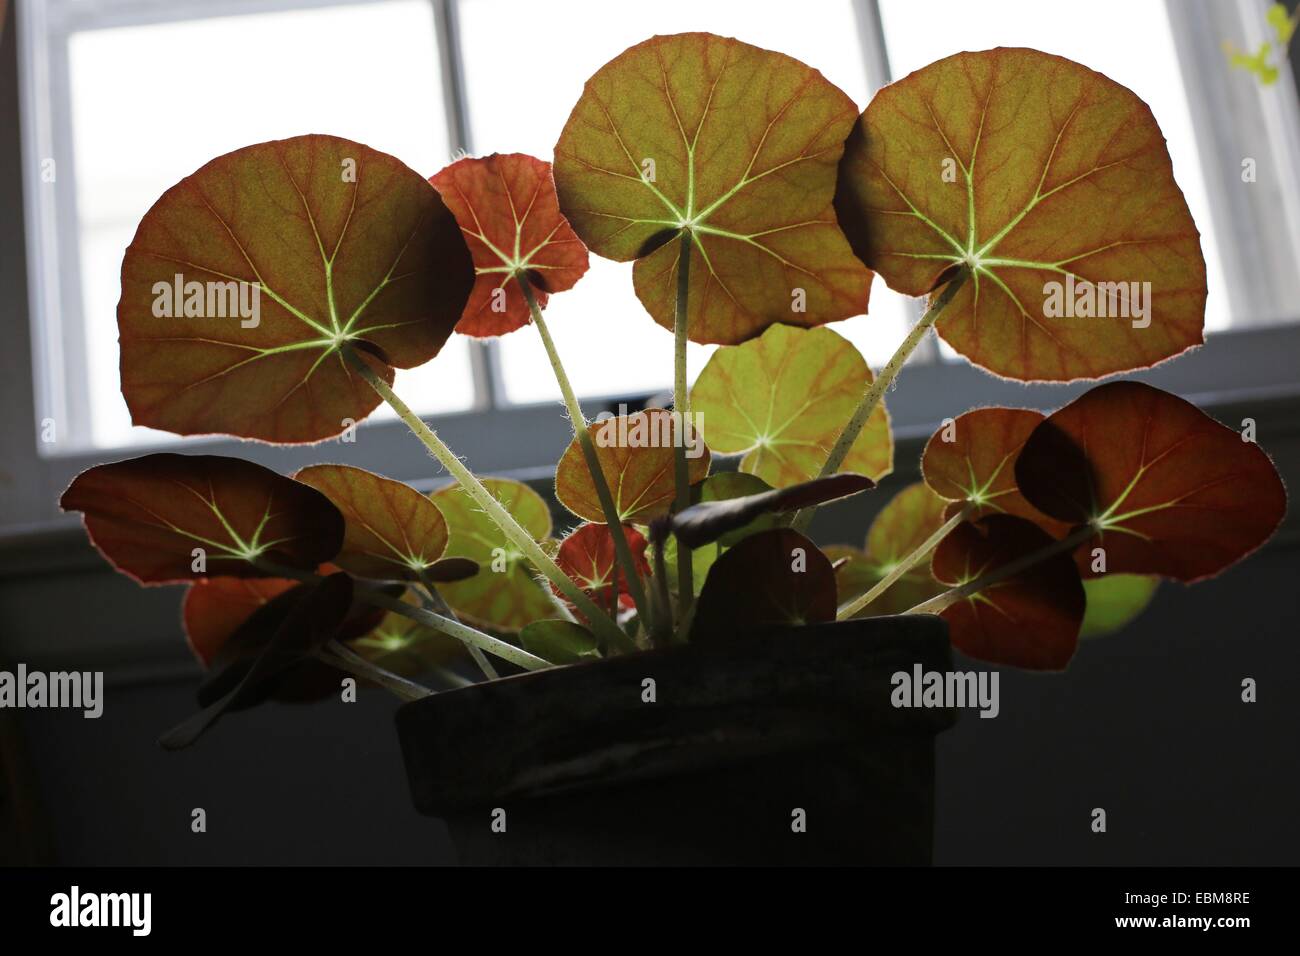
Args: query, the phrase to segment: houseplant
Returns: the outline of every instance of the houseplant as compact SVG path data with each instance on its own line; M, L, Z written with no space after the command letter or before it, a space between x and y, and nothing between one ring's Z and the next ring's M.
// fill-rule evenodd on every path
M943 423L924 451L921 483L898 491L866 532L866 548L820 548L804 535L819 504L869 489L893 468L885 392L931 327L967 359L1005 378L1066 382L1145 368L1201 343L1206 287L1198 237L1151 111L1131 92L1075 63L1026 49L957 54L883 89L864 111L804 63L730 39L692 34L646 40L593 75L557 142L554 166L521 154L461 159L427 181L392 157L333 136L303 136L222 155L168 191L146 215L124 259L119 314L123 391L136 423L187 435L213 432L277 443L317 442L345 433L385 400L456 482L430 495L350 465L316 465L289 478L237 459L159 453L89 469L62 496L110 562L145 585L187 582L186 631L209 672L199 691L200 712L162 738L165 747L187 746L225 713L269 699L315 699L356 677L409 700L397 717L417 807L448 817L469 860L928 860L934 735L956 716L949 699L900 708L894 674L951 672L947 642L974 658L1032 669L1063 670L1075 650L1087 606L1139 608L1152 576L1195 582L1244 557L1270 537L1286 509L1281 480L1260 448L1180 399L1138 382L1108 381L1050 415L1023 409L975 409ZM580 523L556 541L545 501L518 481L477 478L392 389L393 372L432 360L450 335L526 334L533 325L553 365L575 436L556 467L556 498ZM676 337L673 406L587 423L550 336L544 305L582 278L589 250L633 265L636 297ZM874 275L930 306L879 374L828 324L864 313ZM438 694L410 679L441 668L463 649L487 682ZM690 388L684 359L687 340L721 345ZM736 472L710 472L714 455L740 456Z

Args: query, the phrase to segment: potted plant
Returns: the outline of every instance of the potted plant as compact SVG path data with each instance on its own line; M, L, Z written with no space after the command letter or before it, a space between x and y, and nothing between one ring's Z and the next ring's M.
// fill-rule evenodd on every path
M921 482L897 491L855 546L818 547L805 534L819 505L869 489L893 469L886 391L930 329L989 373L1028 382L1096 379L1157 364L1201 343L1206 284L1198 236L1152 113L1132 92L1076 63L1031 50L1003 49L947 57L881 90L863 113L811 66L728 38L691 34L653 38L620 54L591 78L558 139L554 165L520 154L461 159L427 180L391 156L322 134L251 146L217 158L166 192L144 218L122 264L121 385L135 422L183 435L217 433L282 444L338 437L386 401L455 481L429 495L365 469L322 463L287 477L240 459L156 453L83 472L62 496L107 560L145 585L186 583L185 630L209 673L197 693L201 711L161 739L165 748L187 746L224 714L270 698L305 700L379 684L407 701L396 718L417 808L446 818L469 862L929 862L932 827L934 735L956 719L949 645L979 660L1059 672L1074 654L1085 615L1106 612L1111 627L1140 610L1156 578L1196 582L1243 558L1270 537L1285 512L1285 490L1262 449L1181 399L1136 381L1106 381L1055 412L980 407L946 421L924 449ZM556 467L555 494L576 525L556 533L545 500L519 481L476 477L392 389L394 371L431 361L451 335L532 334L542 336L575 436ZM582 279L589 252L633 264L634 291L651 318L675 334L673 407L586 421L543 317L547 300ZM830 324L866 312L873 275L930 306L878 374ZM436 692L413 677L465 684L447 665L464 653L485 680ZM720 345L692 386L685 375L687 341Z

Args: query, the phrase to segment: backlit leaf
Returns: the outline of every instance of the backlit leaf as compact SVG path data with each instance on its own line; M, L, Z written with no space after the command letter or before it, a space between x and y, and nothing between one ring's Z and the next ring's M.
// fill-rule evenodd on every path
M663 409L648 409L623 416L592 422L588 427L596 448L596 455L611 492L619 517L626 523L642 523L667 512L675 497L674 468L674 443L684 442L687 450L689 480L693 484L707 476L710 459L709 450L694 432L682 436L680 416ZM579 443L575 436L559 461L556 472L556 491L559 501L574 514L591 522L604 523L605 516Z
M1039 424L1026 443L1015 468L1018 484L1029 502L1052 517L1071 524L1090 524L1100 532L1076 551L1081 570L1091 574L1092 548L1104 547L1107 573L1153 574L1190 582L1216 574L1261 546L1279 526L1286 509L1286 492L1271 461L1258 445L1221 424L1185 400L1140 382L1116 382L1095 387Z
M881 90L868 106L847 145L835 207L857 254L895 290L914 296L932 292L944 271L963 263L975 270L935 325L943 338L974 363L1010 379L1062 381L1095 377L1154 364L1201 343L1207 280L1197 230L1174 176L1164 138L1149 108L1128 89L1072 61L1028 49L1001 49L949 56ZM1107 307L1108 318L1081 316L1089 288ZM1123 283L1128 302L1098 295L1098 283ZM1064 314L1048 317L1058 300Z
M334 563L354 574L367 578L415 580L441 558L447 545L448 531L443 515L429 498L407 485L362 469L345 465L314 465L296 472L295 479L320 491L342 512L345 520L344 544Z
M388 611L370 632L347 642L348 646L364 658L385 669L403 676L414 677L454 662L467 654L462 642L425 626L402 614ZM409 592L404 598L405 602L418 607L420 602L415 593Z
M695 33L652 38L624 52L591 76L555 147L555 176L562 210L594 253L620 261L636 260L634 283L638 297L658 324L673 327L679 242L670 241L688 228L694 240L690 273L688 331L693 342L740 343L778 322L812 327L865 312L871 276L852 253L836 221L832 205L838 162L857 109L850 99L815 70L787 56L717 36Z
M900 490L874 518L867 534L865 552L849 553L850 563L836 572L840 583L839 600L841 605L865 593L926 541L944 522L947 503L922 482L916 482ZM856 616L872 616L902 613L944 590L933 578L928 557L918 562Z
M809 539L791 529L781 528L753 534L723 553L713 564L699 598L691 633L693 641L724 639L749 630L776 625L796 626L834 620L837 611L835 577L830 561Z
M79 474L59 500L64 511L81 510L90 540L113 566L144 584L172 583L211 576L273 577L250 563L257 559L310 571L336 555L343 540L343 517L322 493L256 464L235 458L163 453L97 466Z
M615 542L607 525L588 523L577 528L562 540L554 558L558 566L584 590L599 607L612 610L616 563ZM634 528L625 525L623 529L636 570L642 578L650 576L650 568L645 556L647 545L646 539ZM617 576L619 605L627 609L633 606L626 576L620 570Z
M1055 537L1064 537L1070 526L1053 520L1029 504L1020 492L1015 480L1015 462L1025 441L1045 416L1039 412L1027 409L999 408L981 408L966 413L941 427L929 440L923 453L921 467L926 484L940 496L953 502L946 514L951 515L968 503L977 506L971 517L994 513L1007 513L1034 521Z
M530 323L530 310L515 278L522 273L535 288L538 307L545 307L548 294L571 288L588 269L588 251L559 210L550 164L525 154L495 154L482 158L463 158L429 179L459 223L474 261L476 281L456 331L474 337L489 337L507 333Z
M700 374L691 393L691 407L708 446L718 454L744 454L740 468L777 487L793 485L816 476L872 379L870 368L854 346L831 329L801 329L775 324L758 338L738 346L718 348ZM882 401L876 406L840 469L880 479L893 469L893 448L888 414Z
M430 497L446 519L449 536L446 552L448 556L463 557L479 562L480 572L469 580L439 585L439 591L454 611L467 621L500 632L514 632L532 621L555 616L559 613L546 588L537 581L533 567L470 497L456 485L433 492ZM551 533L551 517L545 501L527 485L509 479L489 478L482 482L511 515L539 542L546 540Z
M599 642L593 634L580 624L562 620L547 620L531 623L520 631L520 641L526 650L556 664L568 664L600 659Z
M1107 574L1102 576L1085 580L1086 610L1080 633L1081 638L1108 635L1119 631L1143 612L1152 600L1160 580L1151 576L1120 574Z
M954 603L941 613L949 625L951 645L970 657L1027 669L1063 670L1075 652L1086 600L1077 569L1068 554L1060 553ZM1049 546L1054 539L1032 522L1014 516L995 514L960 525L937 546L932 563L932 575L949 587L963 585Z
M378 372L391 382L394 368L416 367L435 357L456 324L472 285L472 264L453 217L426 180L391 156L334 136L311 135L250 146L219 157L167 191L145 215L123 261L119 319L122 389L135 423L186 435L216 432L283 443L315 441L333 436L370 413L379 401L375 392L348 367L340 349L350 343L365 349ZM201 300L176 301L176 277L199 292ZM231 308L230 290L236 303L241 292L255 309Z

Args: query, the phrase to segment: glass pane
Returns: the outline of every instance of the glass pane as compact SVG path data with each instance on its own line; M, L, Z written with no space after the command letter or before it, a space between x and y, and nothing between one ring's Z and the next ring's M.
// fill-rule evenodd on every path
M692 31L714 32L788 54L813 65L862 106L867 99L867 75L852 1L840 0L818 2L815 16L794 15L788 0L658 0L651 4L616 4L603 0L576 0L561 6L512 0L462 0L461 29L472 145L476 154L523 151L548 159L587 77L622 50L653 35ZM548 307L549 325L579 395L607 395L669 388L672 375L672 335L648 318L632 290L631 265L593 259L593 268L574 290L556 296ZM857 344L873 365L886 362L911 319L907 301L878 282L873 286L869 317L859 317L831 326ZM506 394L516 402L559 397L553 376L535 333L525 328L500 340ZM613 363L600 347L617 340L620 354L637 356L634 362ZM695 345L689 357L693 375L701 367L710 350ZM547 50L563 50L563 56L547 56L544 69L530 67Z
M1230 323L1224 277L1207 198L1207 188L1192 127L1192 121L1169 23L1165 0L1111 0L1091 4L1083 16L1079 7L1043 4L1037 0L1000 0L996 3L971 3L966 0L931 0L923 5L910 0L879 0L892 74L900 78L934 61L963 50L982 50L998 47L1031 47L1075 60L1129 88L1149 104L1169 144L1175 175L1200 230L1209 290L1206 311L1206 329L1225 329Z
M69 41L70 88L77 189L78 233L94 445L104 447L174 437L132 426L119 390L116 310L122 256L142 216L163 191L216 156L245 145L309 132L324 132L346 137L395 155L425 175L444 165L449 155L432 8L426 0L395 0L379 3L87 31L72 34ZM472 381L466 342L455 337L433 367L398 374L398 383L409 403L423 413L464 408L472 404Z

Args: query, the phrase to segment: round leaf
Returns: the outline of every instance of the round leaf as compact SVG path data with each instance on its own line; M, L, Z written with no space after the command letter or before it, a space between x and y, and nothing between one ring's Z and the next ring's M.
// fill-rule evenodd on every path
M1104 547L1107 573L1153 574L1189 582L1212 576L1255 550L1273 534L1286 512L1286 492L1271 461L1258 445L1221 424L1185 400L1140 382L1117 382L1098 386L1044 420L1027 440L1015 467L1018 485L1029 502L1052 517L1074 525L1091 524L1099 533L1077 551L1081 569L1091 574L1093 548Z
M674 463L675 443L681 441L686 443L689 479L692 484L702 481L708 472L711 454L697 435L680 436L679 417L664 409L649 409L629 415L593 422L587 427L595 445L596 456L609 487L620 519L626 523L643 523L668 511L675 497ZM595 523L604 523L605 517L583 452L575 436L559 461L556 472L556 493L560 503L577 516Z
M670 241L686 229L693 238L688 317L689 338L701 343L738 343L778 322L814 326L865 312L871 276L852 252L837 223L832 205L838 163L857 107L817 71L789 57L726 38L698 33L656 37L629 49L600 69L588 82L555 147L555 176L561 207L580 236L597 254L620 261L637 260L633 278L638 297L658 324L673 328L679 243Z
M414 580L434 566L444 553L448 538L447 524L438 508L429 498L407 485L355 467L343 465L315 465L299 470L294 479L321 491L342 513L346 522L343 548L334 560L337 565L354 574L368 578Z
M548 294L573 287L589 267L587 250L559 209L550 164L525 154L496 154L483 158L462 158L429 179L459 223L474 262L476 280L456 332L477 337L500 336L530 323L530 309L515 279L522 274L538 290L535 295L539 307L544 307Z
M868 365L853 345L830 329L800 329L774 324L758 339L716 351L700 374L691 393L691 406L708 447L722 454L744 453L740 468L779 488L806 481L818 474L838 436L873 379ZM888 414L882 401L876 406L840 469L879 479L893 470L893 447Z
M836 573L841 584L839 595L841 605L864 593L881 580L928 539L944 523L946 502L922 482L916 482L899 491L875 517L868 532L865 551L860 561L851 557L850 564ZM860 616L900 614L944 590L931 575L928 560L920 560L861 612Z
M457 640L423 625L402 614L388 611L369 633L348 642L348 646L365 659L402 676L413 677L452 663L465 655L465 645ZM404 598L405 602L418 607L419 602L415 595L408 593Z
M1121 630L1142 613L1152 600L1160 580L1152 576L1121 574L1107 574L1102 576L1085 580L1086 610L1080 633L1081 638L1110 635Z
M501 632L515 632L532 621L555 616L558 611L546 588L536 580L532 566L470 497L457 484L434 492L429 496L445 518L449 535L446 552L448 556L469 558L480 565L479 573L467 580L440 585L439 590L452 609L468 621ZM483 483L508 512L538 541L545 541L551 533L551 516L545 501L527 485L508 479L488 478Z
M697 605L691 640L718 640L755 628L784 625L795 626L835 620L836 610L835 574L829 560L810 540L793 530L781 528L753 534L723 553L711 566Z
M948 625L952 645L970 657L1027 669L1063 670L1075 652L1086 601L1077 569L1067 553L1059 553L954 603L941 613ZM932 574L938 581L953 587L965 584L1051 545L1054 539L1032 522L1014 516L993 514L974 522L963 522L937 546L932 563Z
M555 555L556 564L585 591L598 606L609 609L612 603L616 568L615 542L607 525L590 523L581 526L564 538ZM646 539L635 529L629 526L623 528L637 573L642 577L650 576L650 568L645 556L647 545ZM618 598L621 606L628 608L633 606L626 577L619 569L617 577ZM552 586L558 597L560 592Z
M186 435L216 432L283 443L316 441L336 435L374 410L379 396L349 368L340 350L350 343L367 350L378 372L391 381L394 369L419 366L437 355L459 318L472 284L472 262L453 218L426 180L391 156L334 136L311 135L250 146L219 157L167 191L145 215L123 261L119 319L122 389L135 423Z
M339 552L345 527L339 510L320 492L259 465L239 459L215 456L192 456L163 453L97 466L80 474L59 499L62 509L82 511L90 540L113 566L144 584L173 583L212 576L269 577L251 562L257 559L312 571Z
M1031 50L1000 49L945 58L881 90L868 107L847 144L836 207L855 251L896 290L911 295L930 293L950 267L964 263L973 273L935 325L944 339L971 361L1002 376L1023 380L1067 381L1149 366L1201 343L1207 282L1197 229L1173 174L1164 138L1149 108L1132 91L1072 61ZM1103 283L1122 283L1127 300L1111 299ZM1088 288L1095 295L1092 315L1084 315Z

